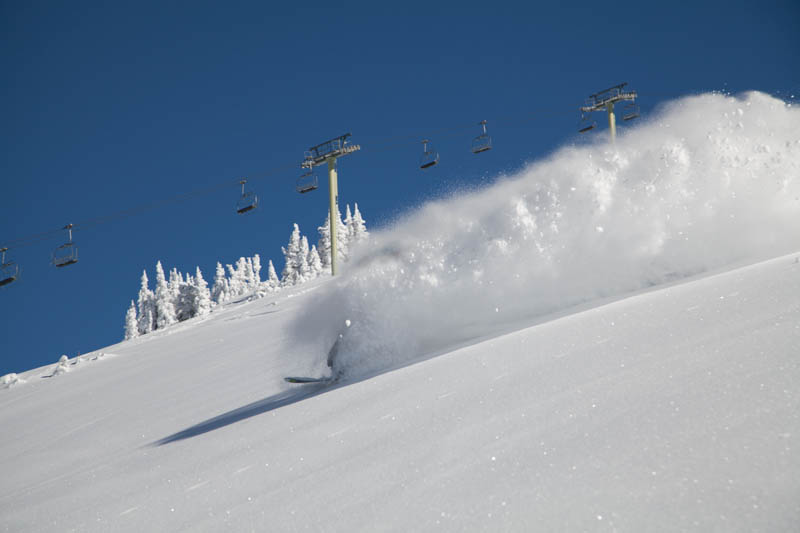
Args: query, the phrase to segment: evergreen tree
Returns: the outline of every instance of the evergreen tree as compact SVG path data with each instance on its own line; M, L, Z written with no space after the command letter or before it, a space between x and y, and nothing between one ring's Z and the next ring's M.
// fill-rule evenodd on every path
M280 280L278 277L272 261L269 259L268 270L268 278L267 283L270 290L274 290L280 287Z
M299 226L295 223L287 247L281 247L285 258L285 264L281 279L282 286L292 286L301 282L300 262L300 254L301 242Z
M175 317L178 322L184 321L194 317L196 313L196 291L190 276L188 281L180 282L177 287L178 289L177 297L173 300L175 308Z
M260 254L255 254L252 259L253 285L253 290L257 290L261 284L260 272L262 267L261 268Z
M350 207L348 203L346 206L346 215L344 220L344 224L346 228L347 237L349 242L353 241L354 232L353 223L353 219Z
M368 239L369 233L366 228L366 224L360 212L357 203L354 206L354 213L352 219L352 232L351 243L356 244Z
M235 266L227 265L230 274L229 287L232 296L239 296L246 293L248 291L247 268L247 261L244 257L240 257L236 262Z
M225 276L225 272L220 262L217 262L214 283L211 293L212 300L218 304L224 303L227 299L227 280Z
M349 257L349 235L347 226L343 223L340 212L337 205L337 216L336 220L337 226L337 256L340 263L346 262Z
M309 252L308 259L309 270L310 270L313 278L319 277L323 272L323 268L320 256L315 245L312 245L311 251Z
M323 270L330 272L331 243L330 224L330 210L324 224L318 228L320 236L317 246L319 255L323 266ZM346 225L341 221L341 214L337 208L337 216L336 220L337 234L337 258L340 263L346 261L348 257L348 230Z
M195 297L195 316L205 316L210 313L212 305L210 292L199 267L196 268L196 274L194 279Z
M302 236L300 249L298 255L298 261L299 265L298 269L300 274L300 283L311 279L314 277L309 267L308 258L310 252L307 236Z
M167 283L161 263L158 261L156 267L156 289L155 294L156 322L156 329L161 329L173 324L177 321L175 311L175 307L170 289Z
M137 316L136 307L132 299L130 305L126 314L125 321L125 328L124 339L129 340L135 338L139 336Z
M330 251L331 249L330 220L330 211L328 211L328 215L325 220L324 224L317 229L320 236L317 246L323 270L330 272L331 267L331 263L330 259L331 255Z
M155 328L155 302L154 293L149 289L148 285L149 281L146 273L143 269L141 280L141 285L138 297L138 332L142 335L149 333Z
M226 295L228 300L230 300L234 297L238 295L239 288L239 284L235 266L230 264L226 264L225 267L227 271L228 276L226 285L227 287Z
M254 271L253 259L249 257L245 261L244 277L246 288L246 292L251 292L257 290L258 286L256 281L256 277Z
M173 268L170 272L168 284L169 289L173 299L174 304L178 300L180 291L180 287L184 282L183 276L177 270L177 268Z

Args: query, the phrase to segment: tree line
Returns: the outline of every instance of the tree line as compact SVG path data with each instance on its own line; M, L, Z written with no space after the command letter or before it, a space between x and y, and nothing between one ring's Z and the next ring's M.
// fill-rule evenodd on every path
M151 291L146 270L142 273L137 301L132 300L126 314L124 338L128 340L191 318L206 316L217 306L238 299L263 297L272 292L304 283L324 275L330 275L330 258L331 242L329 213L323 225L317 228L319 235L318 243L309 247L308 238L301 234L298 224L294 224L287 246L282 248L285 262L279 278L272 260L268 261L266 281L261 279L261 260L258 254L251 257L240 257L234 265L217 263L212 288L208 286L198 266L193 274L184 274L173 268L168 279L160 261L156 262L155 276L155 289ZM337 256L340 261L347 261L353 249L368 239L369 233L356 203L353 212L347 204L344 222L338 209L336 214L337 234Z

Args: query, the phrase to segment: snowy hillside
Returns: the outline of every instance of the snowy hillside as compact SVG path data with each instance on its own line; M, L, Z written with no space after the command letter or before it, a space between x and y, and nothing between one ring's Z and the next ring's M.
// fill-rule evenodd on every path
M0 513L5 531L191 531L400 530L672 530L792 530L800 520L800 471L796 440L800 430L800 265L792 255L761 264L639 295L558 318L387 373L328 389L282 384L279 377L302 370L304 355L295 351L284 331L322 287L297 296L232 306L200 324L186 323L165 332L108 348L104 357L79 363L64 374L45 379L51 369L34 370L21 377L27 382L0 392L1 463Z
M379 530L536 531L793 531L800 522L800 462L796 451L800 425L800 145L798 110L766 95L752 92L739 99L708 94L672 103L613 147L600 143L564 149L493 186L431 204L371 237L367 247L350 258L341 277L317 279L249 302L231 301L211 312L84 356L7 378L0 395L0 531L372 531ZM337 385L288 385L283 376L326 374L325 353L342 330L341 360L346 377Z

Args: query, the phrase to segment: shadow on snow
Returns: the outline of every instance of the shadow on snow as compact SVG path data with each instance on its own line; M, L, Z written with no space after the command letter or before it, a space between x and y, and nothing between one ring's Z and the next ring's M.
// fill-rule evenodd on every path
M331 389L331 384L311 384L302 386L302 390L294 389L287 390L230 411L153 442L150 446L160 446L191 438L216 430L252 417L260 415L304 400L313 397Z

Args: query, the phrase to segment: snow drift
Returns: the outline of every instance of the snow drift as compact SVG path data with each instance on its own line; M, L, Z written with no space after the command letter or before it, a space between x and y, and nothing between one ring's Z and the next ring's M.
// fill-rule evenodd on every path
M383 232L374 233L371 247L352 259L343 276L311 305L293 327L294 339L322 357L347 318L353 321L342 343L342 364L352 375L391 367L479 336L495 333L517 322L536 318L584 302L616 295L739 262L752 261L794 251L800 241L800 110L767 94L752 92L736 97L714 94L687 97L664 105L650 120L626 131L613 147L605 141L563 148L544 161L532 163L516 175L502 176L494 186L429 204ZM320 332L309 342L308 331Z

